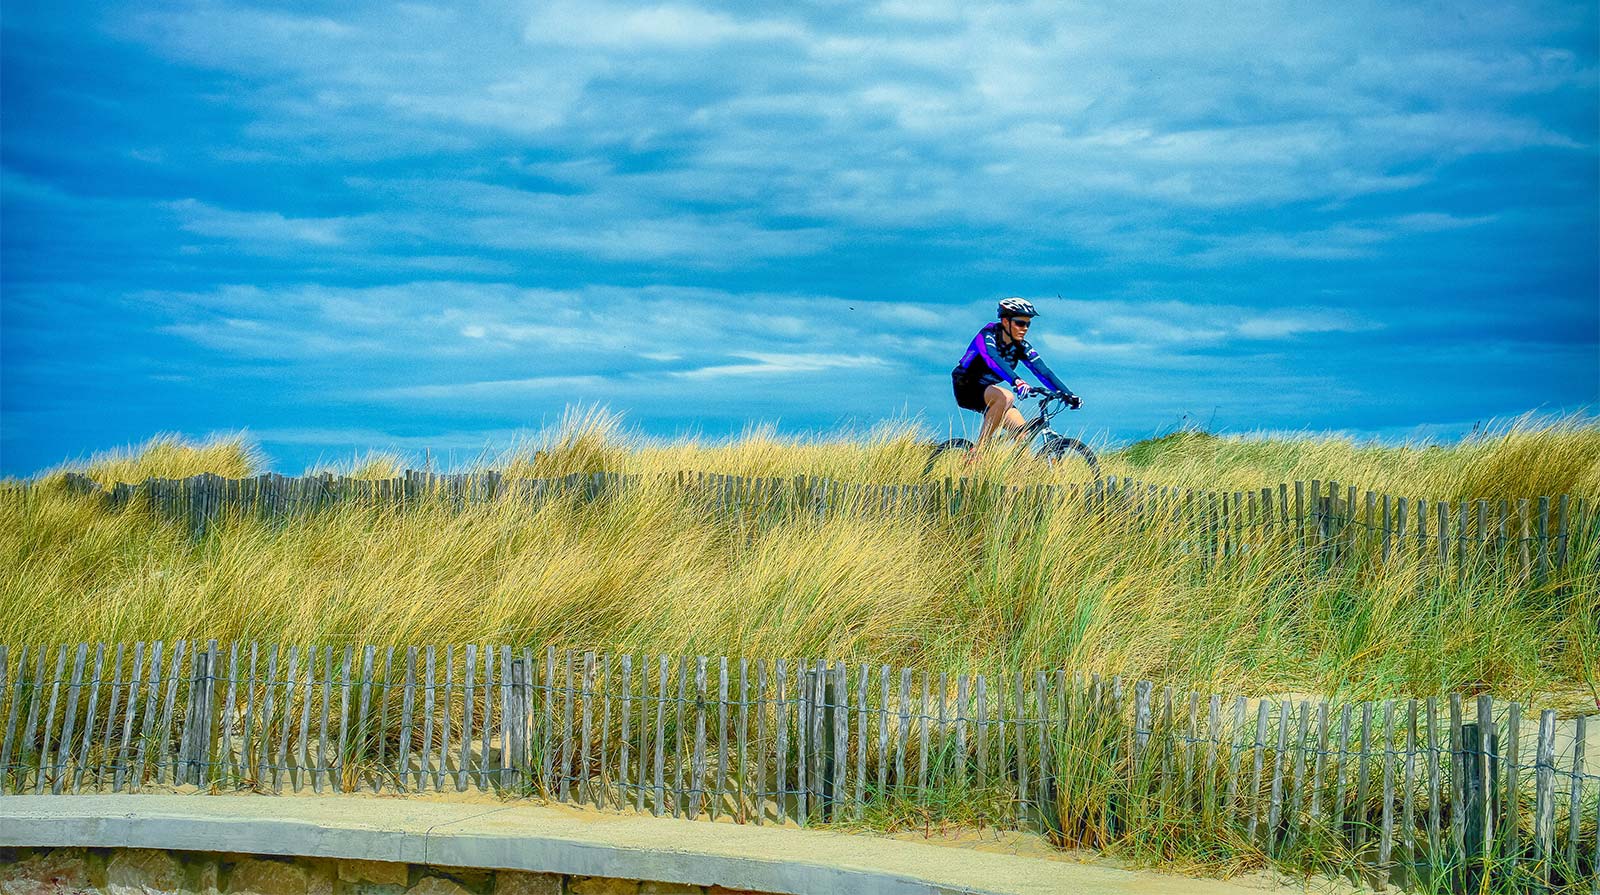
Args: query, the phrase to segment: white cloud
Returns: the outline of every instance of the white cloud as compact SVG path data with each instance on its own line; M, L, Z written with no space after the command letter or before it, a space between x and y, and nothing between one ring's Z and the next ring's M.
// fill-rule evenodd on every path
M834 228L982 224L1028 232L1037 223L1065 224L1062 237L1090 239L1062 209L1171 209L1170 228L1191 208L1259 208L1404 191L1429 181L1441 161L1535 146L1580 150L1593 141L1588 129L1572 134L1518 109L1516 99L1593 86L1594 66L1548 41L1573 22L1512 7L1449 21L1378 3L1336 12L1282 4L1239 9L1033 4L990 6L886 3L861 13L788 8L781 16L688 3L560 3L514 13L463 14L449 7L351 8L331 17L210 7L128 14L121 31L184 61L248 75L278 75L243 99L256 118L253 133L301 152L369 156L501 148L509 138L526 144L533 168L579 178L583 197L526 194L514 213L477 208L463 187L436 206L382 181L374 187L418 227L510 251L549 248L614 260L717 262L734 247L760 257L794 257L827 249ZM1265 244L1278 257L1349 259L1361 249ZM609 161L622 151L656 156L650 164L621 172ZM800 229L766 226L775 215L807 219ZM742 214L706 210L706 200L744 205Z
M1103 301L1069 300L1046 302L1047 315L1030 339L1050 352L1077 358L1095 358L1120 365L1161 367L1190 366L1186 358L1192 352L1226 347L1238 352L1252 352L1302 335L1368 331L1379 326L1344 310L1311 307L1268 310L1228 304L1198 304L1166 300L1134 301L1119 300ZM1070 321L1070 325L1051 325L1052 320Z
M168 208L178 217L181 230L200 235L230 239L262 249L280 248L285 244L304 244L327 247L340 245L346 241L343 231L348 222L342 218L290 218L275 212L242 212L219 208L191 199L168 203Z
M748 293L663 286L540 290L501 284L420 282L396 286L361 288L230 288L208 293L147 295L144 300L174 317L167 331L239 362L292 360L333 399L360 405L417 402L456 413L523 413L526 408L601 397L679 407L708 383L786 381L784 402L803 406L826 405L842 382L864 376L891 382L922 383L939 380L962 353L977 327L994 313L987 302L944 308L907 301L872 302L819 295ZM1350 312L1328 307L1256 308L1155 298L1093 300L1038 298L1045 313L1031 338L1054 367L1074 382L1088 370L1101 375L1209 374L1256 356L1291 354L1294 341L1308 335L1360 332L1378 325ZM1257 360L1274 369L1279 360Z
M1238 335L1249 339L1266 340L1276 340L1307 334L1342 332L1358 332L1377 328L1374 324L1363 322L1346 313L1331 311L1291 311L1282 313L1253 315L1235 325L1234 332Z
M1461 216L1436 212L1420 212L1396 217L1392 223L1395 228L1402 231L1425 233L1449 231L1475 227L1490 223L1498 218L1494 215Z
M556 3L543 4L534 12L523 33L526 40L536 45L554 44L636 51L643 49L683 49L702 50L715 44L738 41L795 40L807 38L806 30L794 24L770 19L743 19L691 5L663 4L630 8L606 3Z
M735 352L733 356L748 359L751 363L720 364L673 372L668 375L683 379L714 379L731 376L784 376L840 369L857 369L887 366L886 361L878 357L823 354L819 353L789 354Z
M601 376L540 376L518 379L399 386L369 391L362 396L384 401L407 400L477 400L512 397L546 397L564 400L576 391L587 397L607 381Z

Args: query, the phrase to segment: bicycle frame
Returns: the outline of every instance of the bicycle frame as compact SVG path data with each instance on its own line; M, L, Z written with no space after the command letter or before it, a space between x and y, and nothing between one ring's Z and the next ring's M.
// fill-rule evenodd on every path
M1054 463L1067 451L1077 452L1088 465L1092 475L1099 478L1098 462L1091 448L1079 440L1056 433L1049 426L1050 421L1069 406L1065 396L1040 390L1036 390L1021 400L1028 400L1036 396L1040 402L1036 414L1021 426L1005 435L1019 451L1026 453L1030 450L1048 462ZM952 450L973 450L973 443L964 438L953 438L931 446L932 450L923 473L928 476L941 453ZM1034 442L1044 435L1043 443L1035 447Z
M1010 435L1018 445L1025 448L1030 446L1036 438L1045 433L1058 434L1049 428L1050 421L1065 409L1065 399L1055 394L1036 391L1021 400L1030 400L1034 394L1039 396L1039 404L1035 415ZM1052 402L1061 401L1060 406L1052 408Z

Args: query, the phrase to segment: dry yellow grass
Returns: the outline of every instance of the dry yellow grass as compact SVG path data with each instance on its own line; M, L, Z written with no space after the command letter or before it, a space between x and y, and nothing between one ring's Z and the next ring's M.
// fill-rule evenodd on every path
M1322 573L1286 546L1263 549L1247 562L1206 568L1175 533L1151 533L1081 512L916 518L876 514L732 520L714 517L670 487L651 485L593 505L560 500L535 510L509 501L456 513L430 508L400 516L350 508L280 526L230 519L199 542L141 512L107 513L90 501L36 488L34 500L0 500L0 643L195 637L374 643L501 642L711 655L843 657L947 670L1004 665L1077 667L1237 692L1317 692L1361 695L1477 690L1574 698L1590 691L1600 670L1600 602L1594 542L1557 577L1538 586L1517 576L1475 571L1462 589L1408 564ZM1600 492L1600 429L1590 420L1517 427L1458 445L1383 447L1336 439L1215 438L1190 434L1142 444L1106 457L1106 470L1169 485L1244 488L1314 477L1433 499ZM728 443L658 443L624 437L607 416L577 416L548 439L481 462L515 475L536 476L599 469L649 473L689 469L756 475L819 475L855 481L915 481L926 454L912 428L894 425L857 438L796 442L758 431ZM209 471L238 476L256 471L259 458L242 438L194 446L169 439L80 466L103 483ZM977 474L1016 483L1072 476L999 449L983 459ZM398 460L369 455L339 467L346 474L390 476Z

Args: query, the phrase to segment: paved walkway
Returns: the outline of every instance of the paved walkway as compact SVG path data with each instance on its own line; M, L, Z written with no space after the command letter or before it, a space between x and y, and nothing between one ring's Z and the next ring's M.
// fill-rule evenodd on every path
M1080 893L1086 895L1260 895L1262 890L1228 883L974 851L862 835L629 816L585 814L543 806L466 804L343 796L279 798L260 796L158 795L0 797L0 846L54 846L131 847L343 858L640 879L806 895L845 893L915 895Z

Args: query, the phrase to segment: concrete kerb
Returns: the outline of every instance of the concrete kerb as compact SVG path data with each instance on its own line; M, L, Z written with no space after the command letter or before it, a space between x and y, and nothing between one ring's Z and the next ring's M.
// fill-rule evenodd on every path
M349 859L624 878L803 895L849 892L867 895L1030 895L1070 892L1086 895L1239 895L1260 890L1228 883L958 849L858 835L614 815L586 815L534 805L486 806L338 796L288 799L253 796L159 795L111 795L103 796L8 796L0 799L0 846L142 848Z

